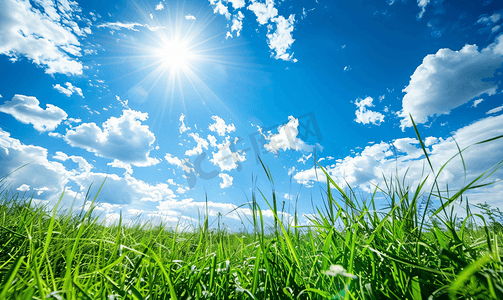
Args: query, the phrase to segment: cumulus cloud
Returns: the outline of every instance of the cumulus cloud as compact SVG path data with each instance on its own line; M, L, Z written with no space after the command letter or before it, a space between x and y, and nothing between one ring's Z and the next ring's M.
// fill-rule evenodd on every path
M272 33L268 32L267 36L269 48L275 52L275 58L287 61L297 62L297 59L293 59L293 53L288 53L288 51L295 40L293 39L292 34L294 27L295 20L294 15L290 15L288 19L285 19L282 15L272 19L276 25L276 30Z
M26 192L30 190L30 186L26 184L22 184L21 186L16 189L17 190L22 192Z
M297 60L293 58L293 53L287 53L294 41L292 34L294 28L295 16L291 14L287 20L284 16L278 16L278 11L274 6L274 0L266 0L265 4L254 0L252 0L252 3L246 9L253 11L260 25L268 24L271 20L275 25L277 29L272 33L273 26L272 24L268 25L267 42L269 47L274 53L275 59L283 59L281 60L296 62Z
M423 152L415 138L402 138L390 143L383 142L369 146L356 155L337 160L334 164L324 166L334 181L341 186L345 186L345 181L353 187L359 187L367 191L373 190L376 184L383 188L385 185L382 179L383 174L388 178L397 175L400 181L407 172L408 181L404 182L414 188L429 171L428 165L423 158ZM503 135L503 115L493 117L487 117L455 131L452 136L445 139L441 137L427 137L426 142L427 150L435 171L439 172L440 167L458 152L456 141L461 149L480 141ZM481 145L476 145L463 152L463 157L466 167L466 181L463 165L459 157L451 161L440 174L438 181L440 186L444 188L448 182L451 190L459 188L461 184L469 182L499 162L503 156L503 138ZM300 183L317 182L316 172L320 181L326 182L325 176L319 170L311 169L298 172L293 177ZM493 176L492 180L503 178L503 170L499 169ZM430 175L426 185L431 186L433 177ZM478 195L472 194L471 199L477 199ZM503 192L503 185L500 185L500 192ZM501 206L496 199L495 204ZM426 174L422 173L426 170Z
M251 0L251 4L247 5L247 9L253 12L257 18L257 22L261 25L267 24L267 42L272 54L273 58L294 62L298 62L293 57L293 53L288 52L294 41L292 34L294 29L295 15L290 15L288 19L283 16L278 15L278 11L273 0L267 0L263 3L256 0ZM208 0L213 8L215 14L220 14L225 16L230 21L232 15L232 23L230 27L230 31L226 31L226 39L233 37L233 32L236 32L236 36L240 36L243 25L244 14L237 9L245 7L245 0L226 0L225 3L231 3L236 12L233 16L229 11L228 7L223 4L222 0Z
M53 85L53 88L64 94L68 97L70 97L73 93L77 93L79 95L83 98L84 98L82 91L82 89L72 85L70 82L65 82L66 88L62 86L59 84Z
M230 175L222 173L221 174L220 172L219 177L223 179L223 182L220 183L220 188L224 189L225 188L232 186L233 179Z
M6 181L13 186L18 186L25 185L30 186L33 190L40 189L41 192L36 199L42 200L46 200L62 191L63 187L68 184L68 178L74 173L69 171L60 163L48 160L48 153L47 149L41 147L30 145L25 145L18 140L11 137L9 133L0 129L0 171L5 175L11 173ZM17 169L22 166L24 167Z
M59 162L49 161L47 149L31 145L26 145L11 137L9 133L0 129L0 170L6 174L10 173L5 183L22 191L32 191L36 202L44 201L55 205L64 189L65 193L62 205L67 207L76 200L75 205L84 204L86 194L88 190L91 197L97 194L98 190L104 181L104 186L97 198L98 204L96 212L115 213L125 205L137 205L143 201L142 207L146 207L148 202L172 201L176 202L177 195L169 188L168 184L161 183L155 184L149 184L133 177L127 173L122 177L114 174L94 173L89 171L92 166L79 156L71 156L59 151L52 158L62 161L71 160L79 165L77 169L69 170ZM77 191L73 191L69 186L77 186Z
M61 122L67 118L67 113L60 108L51 104L47 104L45 110L39 106L40 103L37 98L23 95L15 95L11 101L7 101L2 105L0 107L0 111L11 115L23 124L32 124L36 130L40 132L53 131Z
M216 122L214 123L209 125L208 129L213 132L217 132L219 136L225 136L226 133L230 133L235 131L236 129L234 125L235 124L232 124L226 125L224 120L218 116L212 116L212 119Z
M286 124L278 127L278 133L276 134L264 135L264 138L270 142L263 147L270 152L277 154L280 149L285 151L289 149L293 150L312 151L312 146L307 145L304 141L297 137L298 133L299 133L298 128L299 124L298 120L292 116L288 116L289 122Z
M75 20L84 20L79 16L75 16L74 12L80 10L76 2L70 2L64 1L65 5L59 5L56 11L54 1L36 1L33 7L29 1L2 0L0 4L0 53L9 56L12 61L17 61L23 56L37 65L45 69L45 73L50 74L60 73L70 75L77 75L82 74L83 67L81 62L77 61L74 57L81 56L81 45L76 35L86 35L78 26Z
M227 20L230 20L231 16L231 15L228 10L227 6L224 5L221 0L218 1L214 0L209 0L209 1L213 8L215 14L219 14L225 16Z
M235 10L242 8L245 6L245 0L227 0L227 2L230 2Z
M496 70L502 66L503 60L503 35L499 35L494 42L487 47L479 51L477 45L465 45L459 52L448 49L441 49L435 54L426 55L422 64L417 68L412 76L408 86L403 90L406 94L402 101L402 110L397 113L401 120L401 130L412 126L409 116L410 113L417 123L425 123L430 116L448 114L451 110L462 105L483 94L494 95L497 89L497 83L490 81Z
M255 0L251 0L252 4L251 4L246 8L249 10L253 11L257 18L257 21L262 25L266 24L270 21L269 20L277 16L278 15L278 11L274 6L274 0L268 0L264 3L259 2Z
M196 17L190 14L189 14L185 16L185 19L188 20L196 20Z
M242 20L244 19L244 14L240 11L239 10L237 14L233 16L231 29L230 33L236 31L236 36L238 36L239 38L242 28L243 28L243 24Z
M102 124L102 128L98 127L95 123L84 123L68 131L64 138L69 145L86 149L87 151L95 153L95 155L107 158L114 159L137 166L145 167L159 163L158 159L149 157L150 152L153 148L155 137L147 125L142 125L140 121L144 121L148 118L148 114L132 110L123 110L122 116L118 118L112 117Z
M90 193L92 195L96 194L101 184L105 181L104 187L100 192L98 199L98 201L102 203L119 204L130 204L137 201L144 201L155 202L159 201L172 200L178 196L169 188L168 184L160 183L152 185L133 177L127 173L122 177L114 174L94 173L74 176L71 180L75 181L83 191L91 186Z
M213 164L219 167L223 171L230 171L239 168L241 162L246 160L244 151L236 151L233 146L232 142L229 141L229 137L226 137L226 140L220 144L217 144L215 138L211 136L208 136L212 146L218 148L218 152L212 152L213 158L209 160Z
M97 205L96 212L101 213L108 223L116 220L119 208L124 212L123 219L136 217L140 214L147 217L152 221L161 220L170 226L176 226L179 221L197 223L199 213L207 209L210 218L221 216L226 224L231 224L237 230L243 220L252 215L251 209L239 207L231 203L199 202L189 199L177 200L177 196L166 183L150 184L132 177L128 172L122 176L111 174L83 172L76 170L67 170L61 163L47 160L47 149L35 146L22 144L19 140L11 138L8 133L0 129L0 169L8 174L29 161L28 165L15 172L8 177L8 185L25 190L34 191L36 201L47 200L56 203L65 186L72 184L77 186L77 193L67 187L63 202L68 204L77 199L76 206L85 201L85 195L89 188L89 195L95 196L102 183L105 183L97 198ZM58 152L52 157L59 160L73 160L77 157ZM232 185L232 177L227 177L225 173L222 177L222 189ZM269 220L273 220L273 212L269 210L263 210L263 216ZM289 214L282 213L286 220L292 219ZM150 205L156 205L156 209L150 209ZM169 180L170 184L174 185L173 180ZM87 210L91 203L87 202Z
M155 10L163 10L164 8L164 4L163 6L162 2L160 2L155 6Z
M371 123L375 125L380 125L384 120L384 115L378 112L371 111L366 107L374 107L373 103L373 99L371 97L367 97L364 99L358 99L354 102L358 108L355 113L356 117L355 121L362 124L367 124Z

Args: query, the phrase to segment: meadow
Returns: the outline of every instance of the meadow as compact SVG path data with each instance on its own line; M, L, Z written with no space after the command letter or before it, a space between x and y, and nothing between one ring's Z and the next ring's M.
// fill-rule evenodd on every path
M366 199L362 198L349 186L339 187L326 172L327 187L308 225L299 225L297 211L291 220L285 220L278 207L276 192L266 195L259 189L254 190L248 205L252 212L252 229L247 232L232 232L212 225L207 213L203 213L201 222L189 231L149 223L104 225L92 209L81 208L66 211L33 205L32 200L8 191L8 177L3 177L0 206L0 299L300 299L503 299L502 226L498 223L501 212L484 204L475 205L480 213L472 213L472 207L463 199L466 192L486 186L492 169L456 191L443 191L436 183L426 190L426 177L415 187L407 186L405 178L388 177L384 187L375 187L374 193ZM265 202L275 217L272 225L265 222L257 200ZM454 204L466 208L466 216L460 219L455 213ZM378 207L377 194L385 198L386 207ZM273 177L265 165L264 172L273 186ZM425 146L421 143L427 165L429 160ZM438 178L442 168L432 175ZM95 202L97 195L89 196Z

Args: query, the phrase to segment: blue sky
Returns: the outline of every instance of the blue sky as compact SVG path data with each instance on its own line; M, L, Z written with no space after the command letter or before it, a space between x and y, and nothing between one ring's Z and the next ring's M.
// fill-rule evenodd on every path
M497 1L373 1L360 0L337 3L321 0L292 1L254 0L132 1L4 0L0 4L0 176L13 172L7 179L11 192L34 196L36 202L54 204L65 189L64 205L84 203L88 188L93 195L106 177L97 210L107 222L117 221L120 212L129 221L139 215L171 224L196 222L207 202L212 220L221 214L225 224L237 231L250 215L247 203L255 186L270 196L271 186L257 159L258 154L269 168L286 217L297 205L303 223L320 200L320 189L326 189L326 180L314 169L314 155L340 185L348 183L364 195L376 185L383 186L382 176L407 175L407 182L415 186L425 175L425 163L408 114L416 121L436 170L461 148L503 134L502 68L503 60L503 5ZM470 148L464 153L466 174L459 158L452 161L438 179L454 190L499 162L503 156L503 141L499 140ZM503 170L498 170L491 179L497 183L468 196L472 203L485 202L501 208ZM259 201L267 218L273 216L263 201Z

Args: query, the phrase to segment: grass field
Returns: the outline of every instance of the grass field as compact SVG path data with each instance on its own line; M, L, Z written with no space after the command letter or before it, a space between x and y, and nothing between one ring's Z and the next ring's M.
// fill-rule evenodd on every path
M249 232L230 232L209 226L208 216L204 214L198 228L181 231L147 223L126 226L119 224L108 226L99 223L92 209L67 212L50 211L4 189L1 194L0 217L0 299L416 299L503 299L502 230L489 206L478 206L485 214L473 214L462 197L467 191L480 187L487 173L455 192L447 193L434 184L429 190L424 191L426 179L413 189L397 178L387 178L385 187L378 187L369 199L359 199L350 187L338 187L327 174L328 182L323 201L308 226L297 226L297 211L289 222L283 220L276 204L276 195L263 195L259 189L254 192L250 205L254 229ZM274 223L266 225L256 198L266 202L275 215ZM453 206L455 202L466 206L467 216L460 220L454 213ZM377 208L377 194L383 195L389 205L385 209ZM267 177L272 183L272 176L265 167Z

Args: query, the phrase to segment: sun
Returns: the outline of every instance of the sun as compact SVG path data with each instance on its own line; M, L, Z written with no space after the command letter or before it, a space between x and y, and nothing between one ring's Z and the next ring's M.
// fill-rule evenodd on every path
M174 39L169 41L165 41L162 46L157 49L156 53L164 68L168 68L173 71L177 71L181 69L187 69L191 61L195 57L186 43L175 39Z

